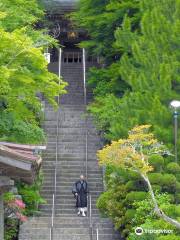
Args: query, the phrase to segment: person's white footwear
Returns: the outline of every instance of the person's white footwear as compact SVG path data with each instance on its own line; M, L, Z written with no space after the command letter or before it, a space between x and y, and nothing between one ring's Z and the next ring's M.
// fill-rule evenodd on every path
M86 216L85 212L82 212L82 216L85 217L86 217Z
M79 210L77 214L79 216L81 213Z

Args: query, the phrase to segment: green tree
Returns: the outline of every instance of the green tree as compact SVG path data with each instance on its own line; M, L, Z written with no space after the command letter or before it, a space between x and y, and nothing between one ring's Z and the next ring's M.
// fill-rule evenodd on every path
M44 137L43 131L39 127L41 111L41 103L38 97L38 94L42 94L50 103L56 107L55 96L65 93L64 87L65 83L54 74L48 72L47 63L43 55L43 51L45 47L56 43L54 39L50 38L44 31L35 29L35 25L39 19L43 16L43 11L35 0L28 1L26 0L17 0L13 1L6 0L2 0L0 4L1 5L0 20L0 104L1 115L0 126L1 124L0 136L2 139L27 143L35 143L43 141ZM59 80L61 83L59 86Z
M99 95L103 96L109 92L113 92L120 97L124 92L124 90L128 87L126 83L122 81L119 70L118 71L119 66L118 61L121 55L122 55L122 51L116 46L115 32L117 28L121 26L125 13L131 19L131 23L135 32L139 27L140 12L139 9L139 0L123 0L117 1L111 0L105 1L95 0L82 0L79 2L79 6L78 10L71 15L72 20L76 23L76 27L79 27L87 30L88 39L80 43L80 46L86 48L86 49L90 55L99 56L100 61L102 68L93 68L89 73L88 82L94 93L94 95Z
M90 0L81 0L79 3L79 9L72 14L72 18L76 23L80 27L86 29L90 37L87 41L82 41L81 45L88 49L90 52L97 56L98 55L104 58L106 63L111 62L113 57L117 54L117 50L113 46L115 41L114 32L119 25L120 27L125 14L131 17L133 25L134 27L137 23L139 18L139 11L137 11L139 6L139 1L137 0L114 1L110 0L105 1L97 0L96 1Z
M118 28L116 32L116 46L124 52L119 62L119 72L122 79L129 87L121 99L115 95L115 91L112 95L110 90L111 95L106 94L106 97L97 95L97 97L92 105L91 110L95 115L100 127L107 132L108 139L117 139L122 136L127 135L128 130L136 124L144 124L148 123L153 125L154 131L159 139L170 145L173 143L172 130L171 113L168 106L171 99L175 98L179 99L179 76L178 72L179 66L179 11L180 13L179 1L173 0L161 1L141 1L140 8L141 14L140 31L134 32L131 23L131 19L125 15L122 27ZM110 112L112 116L107 116Z

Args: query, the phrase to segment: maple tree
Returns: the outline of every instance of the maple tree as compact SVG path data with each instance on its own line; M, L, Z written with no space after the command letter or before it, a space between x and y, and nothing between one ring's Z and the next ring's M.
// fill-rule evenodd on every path
M37 0L16 0L12 1L8 0L2 0L0 4L0 87L0 136L1 140L26 143L36 143L45 141L45 136L40 126L42 113L42 107L40 98L37 96L43 95L48 102L54 106L58 106L57 105L54 97L65 93L65 83L55 74L49 72L47 66L48 64L45 59L43 54L46 47L56 44L56 41L47 34L47 30L41 30L37 29L36 25L44 15L43 9L39 5Z

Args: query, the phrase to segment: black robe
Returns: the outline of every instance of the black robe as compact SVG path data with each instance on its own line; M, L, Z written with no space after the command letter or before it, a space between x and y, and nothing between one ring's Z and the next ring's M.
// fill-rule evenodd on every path
M76 192L78 195L74 197L76 197L76 207L79 208L83 208L87 207L87 200L88 186L87 182L84 180L82 182L81 180L77 181L73 186L73 190L72 191L75 196Z

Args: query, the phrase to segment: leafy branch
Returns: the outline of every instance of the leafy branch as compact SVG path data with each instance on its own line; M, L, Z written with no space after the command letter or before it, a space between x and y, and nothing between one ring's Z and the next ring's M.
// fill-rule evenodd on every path
M147 185L154 207L154 211L156 215L177 228L180 229L180 222L166 215L159 207L151 184L147 174L153 170L153 167L150 165L148 160L150 156L155 153L161 155L166 154L169 152L163 144L158 142L157 139L155 139L153 134L149 132L151 125L142 125L133 128L130 132L127 139L121 139L117 141L114 141L103 149L98 152L99 161L101 165L112 165L124 168L136 172L143 178Z

